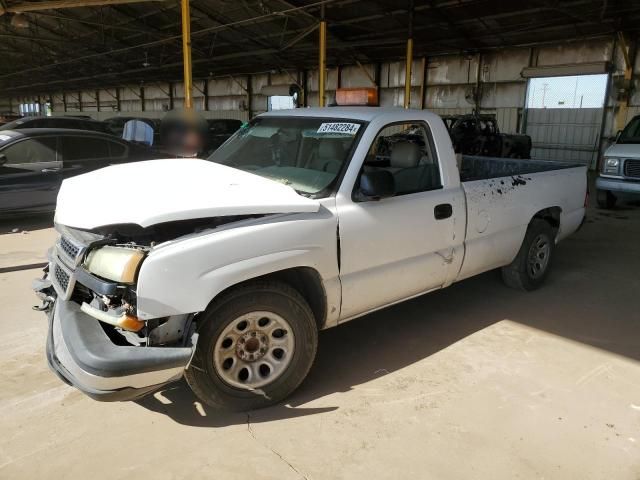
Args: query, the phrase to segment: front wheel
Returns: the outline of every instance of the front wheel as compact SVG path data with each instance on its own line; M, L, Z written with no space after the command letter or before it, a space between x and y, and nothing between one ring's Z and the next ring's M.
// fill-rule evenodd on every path
M617 201L617 199L614 194L610 191L606 190L597 190L596 195L597 204L601 208L606 209L610 209L614 208Z
M194 393L210 407L227 410L247 410L265 407L276 403L288 396L297 388L306 376L314 360L317 347L317 329L314 317L308 304L297 291L285 283L270 281L257 281L230 291L210 306L199 321L199 340L193 360L185 375L187 381Z
M547 221L540 219L533 219L528 228L521 247L514 261L509 265L502 268L502 274L503 280L507 286L527 291L535 290L541 286L547 276L555 247L555 231Z

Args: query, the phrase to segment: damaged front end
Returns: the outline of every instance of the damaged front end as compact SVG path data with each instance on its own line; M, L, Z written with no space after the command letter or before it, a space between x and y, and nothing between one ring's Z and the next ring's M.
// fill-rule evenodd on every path
M49 262L43 278L35 281L33 287L42 302L36 309L47 312L49 321L47 355L50 368L65 382L76 387L93 398L106 401L127 400L138 398L182 377L194 353L197 340L192 314L142 320L138 318L136 308L136 281L137 273L148 252L153 248L153 242L112 232L87 232L56 225L60 235L55 245L49 252Z

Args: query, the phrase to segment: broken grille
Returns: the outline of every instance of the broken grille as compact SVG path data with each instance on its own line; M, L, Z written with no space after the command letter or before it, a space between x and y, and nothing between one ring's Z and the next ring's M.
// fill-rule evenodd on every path
M54 273L55 279L58 284L64 292L67 292L69 284L70 277L59 265L55 264L54 267Z
M60 239L60 246L62 250L70 259L75 260L77 256L80 251L80 247L73 244L73 243L63 236Z

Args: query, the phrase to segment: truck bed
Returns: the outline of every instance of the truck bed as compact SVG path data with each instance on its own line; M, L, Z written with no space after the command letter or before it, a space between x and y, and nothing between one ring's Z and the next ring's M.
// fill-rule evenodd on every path
M584 216L584 202L586 191L586 166L566 163L535 160L469 156L462 156L460 174L466 200L467 218L464 261L457 280L461 280L485 271L512 263L521 246L530 221L538 212L545 211L558 224L557 241L576 231Z
M462 159L460 169L460 178L462 182L467 182L488 179L510 176L529 174L576 167L581 165L561 162L524 159L515 159L505 158L462 155Z

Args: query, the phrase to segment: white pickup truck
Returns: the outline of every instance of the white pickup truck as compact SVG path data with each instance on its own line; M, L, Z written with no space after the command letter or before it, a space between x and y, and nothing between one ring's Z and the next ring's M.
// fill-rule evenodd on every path
M455 156L447 130L439 117L426 111L363 107L340 107L272 112L258 116L234 135L207 160L189 159L157 160L113 166L64 181L58 197L55 225L61 236L49 253L50 262L44 277L33 284L49 316L48 362L61 379L100 401L136 399L184 376L198 398L212 407L241 410L265 406L286 398L306 377L316 354L319 331L492 269L502 268L505 284L526 290L538 288L547 274L556 243L576 231L584 220L587 189L586 167L550 162Z

